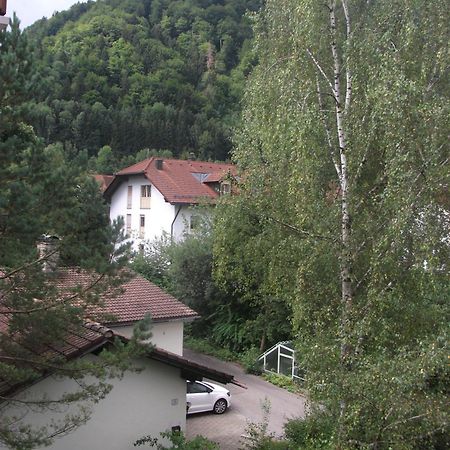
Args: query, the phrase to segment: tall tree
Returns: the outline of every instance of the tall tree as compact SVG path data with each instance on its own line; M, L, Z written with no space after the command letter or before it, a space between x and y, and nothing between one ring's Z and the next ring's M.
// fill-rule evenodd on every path
M242 166L242 208L224 209L222 216L223 237L236 212L246 212L245 200L249 201L273 249L280 243L284 253L275 258L275 250L266 252L267 276L274 293L285 290L292 305L301 358L308 370L310 393L335 419L334 448L420 448L433 445L448 425L445 402L447 368L445 347L448 287L444 279L448 274L449 239L448 234L449 210L442 198L447 194L449 109L448 94L448 5L438 1L369 1L331 0L326 2L282 0L268 2L255 21L255 46L260 63L251 75L247 88L242 126L236 140L235 160ZM294 264L296 284L283 285L284 273ZM228 254L217 253L219 264Z
M95 181L82 171L80 162L70 161L61 146L55 145L45 148L24 119L25 111L24 103L33 87L33 63L26 37L19 31L19 22L15 17L10 31L0 33L0 286L0 367L2 413L0 419L0 443L12 448L28 449L48 444L54 435L74 427L87 419L84 409L62 421L38 428L31 427L22 422L23 416L13 417L6 412L19 401L5 386L14 387L36 379L48 372L76 380L80 387L78 391L52 399L44 398L20 399L22 407L40 408L43 414L57 404L76 404L81 400L100 400L108 391L107 377L126 368L125 351L119 346L116 353L110 355L97 364L91 362L69 363L39 350L63 339L67 332L80 330L89 308L100 303L102 293L114 291L122 280L119 270L126 260L120 250L115 248L114 236L118 234L110 227L105 205ZM49 252L39 255L35 244L44 233L63 237L59 249L62 264L74 266L92 275L91 283L61 286L43 269L50 264L56 253ZM93 376L94 382L88 381L87 376Z

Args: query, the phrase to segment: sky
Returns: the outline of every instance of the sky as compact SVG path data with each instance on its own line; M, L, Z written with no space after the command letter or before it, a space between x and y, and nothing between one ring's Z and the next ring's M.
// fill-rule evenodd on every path
M54 12L68 9L72 5L79 2L83 2L83 0L7 0L7 16L12 17L14 10L21 21L21 27L22 29L30 25L37 20L41 19L43 17L51 17Z

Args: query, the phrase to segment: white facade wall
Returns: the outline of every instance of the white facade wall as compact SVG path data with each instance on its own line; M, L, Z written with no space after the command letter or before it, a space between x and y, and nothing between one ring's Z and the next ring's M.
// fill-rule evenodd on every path
M176 205L175 207L177 212L179 209L179 212L173 226L173 236L176 241L180 241L186 234L190 232L190 224L191 218L193 214L193 208L187 205Z
M137 362L137 366L145 368L141 373L127 372L122 380L110 380L114 386L111 392L97 404L91 404L92 414L88 422L66 435L56 438L53 445L46 447L52 450L70 450L79 449L102 450L131 450L137 448L132 445L139 438L148 435L159 438L159 433L178 425L185 431L186 419L186 381L180 377L180 370L156 361L143 358ZM17 397L22 398L41 398L44 393L54 399L75 388L73 380L48 377L27 389ZM0 409L0 414L5 415L26 413L21 423L27 423L36 426L48 425L52 419L61 419L67 414L76 412L77 408L61 406L59 412L53 411L38 412L30 410L26 411L22 405L14 408Z
M110 217L111 221L115 220L122 215L126 228L127 214L131 214L131 229L130 238L134 241L133 249L137 251L140 243L146 240L153 240L160 237L166 232L170 237L172 222L175 216L175 207L166 201L160 192L142 175L129 176L129 180L121 183L112 196L110 208ZM141 185L151 185L151 193L150 208L140 208ZM140 225L140 219L141 215L145 217L145 224L144 239L139 239ZM128 186L132 186L132 195L131 208L127 208L128 190Z
M181 321L161 322L152 323L151 331L152 333L151 343L160 348L181 356L183 355L183 342L184 322L180 320ZM131 338L133 333L133 326L114 327L112 328L116 334Z
M133 250L138 251L139 245L145 242L150 242L160 238L165 234L177 241L181 240L185 234L190 232L190 223L192 215L195 214L194 208L188 205L173 204L166 202L160 191L143 175L131 175L128 180L122 182L111 197L110 212L110 221L116 220L119 216L123 217L124 225L126 228L127 214L131 214L131 229L130 238L133 242ZM141 185L151 185L151 204L150 208L140 208ZM145 230L143 239L139 238L140 230L140 219L141 215L145 216ZM128 186L132 186L132 197L131 208L127 208L128 200Z

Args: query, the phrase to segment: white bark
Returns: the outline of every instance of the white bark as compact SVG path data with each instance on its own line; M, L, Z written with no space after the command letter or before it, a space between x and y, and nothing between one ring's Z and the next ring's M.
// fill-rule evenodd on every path
M331 48L333 63L333 68L334 82L333 89L336 102L335 107L335 111L338 141L339 145L340 167L341 207L341 241L342 245L341 266L341 282L343 314L342 319L344 328L348 321L353 299L352 287L351 270L352 261L350 253L351 225L349 207L349 197L348 168L346 148L346 133L344 121L344 111L342 105L341 66L337 43L336 16L336 1L334 0L329 4L331 39ZM341 359L345 360L348 356L349 350L348 345L345 338L343 344L341 351ZM350 102L352 96L348 93L350 86L346 85L346 90L345 97Z

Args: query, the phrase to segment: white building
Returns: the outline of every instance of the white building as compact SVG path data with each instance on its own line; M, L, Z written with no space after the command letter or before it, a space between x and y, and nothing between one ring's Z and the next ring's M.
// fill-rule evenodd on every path
M107 177L97 177L103 184L105 198L110 202L110 218L112 222L120 217L124 220L126 234L134 241L133 250L138 250L145 241L152 241L166 235L173 239L178 240L195 228L199 218L195 206L205 204L214 204L219 195L231 192L231 180L236 174L235 166L231 164L184 160L165 159L153 157L119 171L112 179Z
M137 274L133 274L132 278L123 284L119 292L106 293L102 295L102 307L97 307L91 311L88 317L107 326L117 334L126 338L132 338L134 324L150 315L152 323L151 328L152 335L151 342L159 348L181 356L183 352L183 344L184 324L200 317L196 312L154 284ZM84 288L93 284L99 275L82 271L76 268L61 268L57 273L55 279L59 285L70 292L76 286Z
M190 362L182 357L157 348L136 360L135 364L141 371L126 371L123 377L108 381L113 387L110 393L100 402L86 400L82 402L58 404L41 407L31 402L55 400L68 393L74 393L80 390L79 380L66 376L55 377L46 372L40 380L16 387L0 383L0 393L3 399L0 403L0 413L3 421L11 420L11 428L20 433L20 427L30 426L35 429L51 425L43 436L54 436L54 442L47 448L58 450L88 449L95 450L130 450L136 448L133 444L138 439L148 435L160 439L160 432L175 430L186 431L186 380L199 380L205 377L223 383L233 382L233 376ZM96 326L92 330L88 325L84 333L79 331L75 334L68 332L65 341L54 348L44 348L43 351L55 354L62 351L67 359L81 358L98 359L96 355L102 347L110 348L114 336L113 332L105 327ZM73 429L65 430L63 424L67 415L81 414L89 414L89 420ZM0 449L11 448L0 443ZM26 437L26 432L21 436Z

